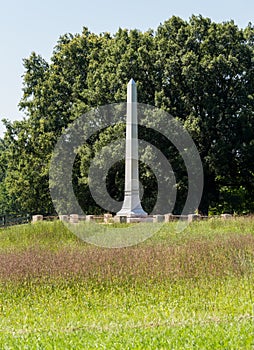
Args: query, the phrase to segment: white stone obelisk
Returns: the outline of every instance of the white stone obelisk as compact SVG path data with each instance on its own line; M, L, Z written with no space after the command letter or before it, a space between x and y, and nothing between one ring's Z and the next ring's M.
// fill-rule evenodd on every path
M137 90L135 81L131 79L128 84L127 89L127 110L126 133L126 139L125 162L125 187L124 200L122 208L117 214L117 216L140 217L148 216L147 214L143 209L141 205L139 194L139 182L138 159L138 133L137 110Z

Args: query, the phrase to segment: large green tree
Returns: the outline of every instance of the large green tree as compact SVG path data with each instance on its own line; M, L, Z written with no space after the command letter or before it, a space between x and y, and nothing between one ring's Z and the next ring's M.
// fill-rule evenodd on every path
M139 102L154 105L165 110L182 122L184 126L190 133L198 148L204 167L205 183L203 195L199 210L204 213L208 213L209 208L218 212L223 211L245 212L254 210L254 166L252 161L254 154L254 50L254 28L250 25L244 29L239 29L233 22L217 23L201 16L192 16L188 22L174 16L159 26L156 32L120 29L113 35L106 33L98 35L89 32L87 28L77 35L68 34L60 37L49 63L33 52L29 58L24 60L23 96L19 106L27 115L25 120L12 123L5 121L7 130L1 145L0 173L1 179L1 211L23 211L47 213L54 212L48 188L50 157L58 138L68 126L82 114L94 107L126 101L126 86L131 76L137 82ZM73 180L74 190L85 212L100 211L90 194L87 173L90 162L97 150L102 148L109 140L120 134L124 135L124 127L115 126L101 133L91 136L87 144L81 148L74 165ZM186 197L188 181L185 166L175 147L161 135L145 128L139 128L140 136L160 149L171 162L176 175L178 192L175 212L180 212ZM110 169L107 184L110 193L117 201L122 198L124 163L120 162ZM150 169L140 162L140 172L145 190L150 188L149 193L151 198L156 196L156 182ZM154 202L147 194L145 204L150 212ZM91 119L90 126L97 121Z
M174 17L159 27L156 38L158 45L158 69L160 73L160 86L156 95L156 105L166 109L174 116L179 118L190 132L198 147L204 168L205 176L205 186L200 211L207 213L209 205L217 206L220 199L220 188L225 185L230 187L237 188L242 184L249 192L248 202L253 210L253 164L249 161L253 154L253 125L254 121L253 116L254 69L253 60L253 29L250 25L246 30L240 30L232 21L220 24L215 23L208 19L193 16L188 23L178 18Z

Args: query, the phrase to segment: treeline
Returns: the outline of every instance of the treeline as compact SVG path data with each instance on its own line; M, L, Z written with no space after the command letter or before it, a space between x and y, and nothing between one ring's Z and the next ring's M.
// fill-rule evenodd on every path
M143 33L137 30L120 29L113 36L109 33L95 34L84 28L81 34L66 34L59 39L54 49L50 62L46 62L41 56L34 53L24 61L23 94L19 107L27 116L25 120L12 122L5 120L6 132L0 143L1 152L0 167L0 213L27 212L31 213L52 214L54 209L49 191L49 163L56 141L66 127L82 114L97 106L126 101L126 85L131 77L137 82L139 102L152 105L164 110L180 120L191 135L199 151L204 170L204 189L199 211L205 214L209 211L214 213L227 212L248 213L254 210L254 27L250 24L244 29L239 29L233 22L215 23L209 19L193 15L188 22L176 17L171 18L159 26L156 31L150 30ZM106 142L107 130L104 136L98 136L78 155L73 174L73 187L84 212L98 213L102 210L94 201L89 191L87 170L95 149ZM165 153L173 166L177 181L178 194L175 209L175 214L180 211L187 193L187 178L179 156L172 146L164 142ZM124 164L118 164L108 176L107 187L114 198L118 200L123 198ZM156 196L156 182L152 174L141 164L140 171L145 193L143 206L148 211L152 209L153 201L150 196ZM160 144L160 135L155 135L151 142Z

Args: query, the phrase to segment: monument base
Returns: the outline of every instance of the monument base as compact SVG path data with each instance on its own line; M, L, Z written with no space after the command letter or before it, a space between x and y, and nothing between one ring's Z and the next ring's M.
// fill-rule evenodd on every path
M139 217L147 217L148 214L144 211L142 207L138 196L136 199L135 197L134 206L132 201L132 204L131 201L129 197L126 197L122 209L118 212L115 214L118 216L123 216L136 218Z
M125 215L121 216L117 215L115 216L114 217L114 222L117 223L136 223L147 222L152 223L153 221L153 216L142 216L144 217L136 216L127 216Z
M127 217L126 220L127 223L136 223L151 222L152 224L153 220L153 217L146 216L145 218L145 216L141 217L136 217L130 216L132 217Z
M144 211L143 210L137 211L138 212L123 210L123 209L115 214L118 216L122 216L131 217L146 217L149 215Z

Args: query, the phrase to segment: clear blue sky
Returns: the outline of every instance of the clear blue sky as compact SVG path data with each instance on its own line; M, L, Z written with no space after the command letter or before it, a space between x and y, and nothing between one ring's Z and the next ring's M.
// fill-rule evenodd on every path
M32 51L40 54L49 61L54 46L60 35L67 33L80 33L84 25L91 31L98 33L107 31L113 33L117 31L119 27L126 28L136 28L144 31L150 28L156 29L158 25L173 15L177 15L184 19L188 19L193 14L200 14L217 22L233 19L239 27L246 27L249 21L254 24L254 0L248 0L215 0L211 1L199 0L159 0L155 1L147 0L110 0L106 1L92 0L71 0L44 0L40 1L30 0L10 0L2 2L0 13L1 44L0 67L0 120L4 118L14 120L22 118L17 106L22 94L22 77L23 72L22 59L28 57ZM0 137L4 128L0 122Z

